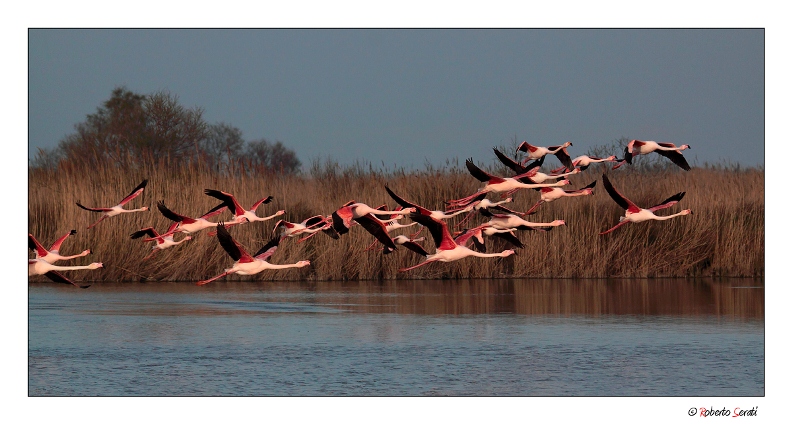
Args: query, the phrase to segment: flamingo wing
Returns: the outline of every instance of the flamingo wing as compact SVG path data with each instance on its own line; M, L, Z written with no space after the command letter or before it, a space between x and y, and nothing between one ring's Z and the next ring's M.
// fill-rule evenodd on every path
M435 219L429 216L416 213L412 213L409 215L411 219L428 228L435 242L436 248L440 250L450 250L456 247L458 245L451 236L444 221Z
M593 182L584 187L580 189L574 190L564 190L565 193L567 193L571 194L581 192L584 190L589 189L593 189L596 185L597 180L594 180Z
M565 148L561 148L554 154L559 160L566 168L566 169L571 170L575 168L570 157L568 153ZM552 150L561 146L554 146L548 148Z
M78 206L83 209L86 210L94 212L107 212L113 210L110 208L90 208L83 205L79 202L76 202L77 206Z
M324 216L320 215L316 215L316 216L311 217L303 221L302 224L306 226L306 228L312 228L320 224L326 223L326 219Z
M517 148L518 151L529 152L533 152L537 150L537 147L529 144L525 141L523 141Z
M652 212L662 209L670 207L674 205L680 201L684 196L686 192L680 192L675 194L662 202L661 203L650 208L647 209Z
M641 209L631 201L622 195L613 187L606 174L603 174L603 184L606 190L614 201L622 208L631 212L637 212Z
M342 235L348 233L350 228L352 224L352 214L351 210L349 206L345 206L332 213L332 226L338 234Z
M252 258L232 237L226 228L224 224L217 225L217 237L220 244L234 261L245 262L252 262Z
M672 162L686 171L688 171L691 169L685 158L680 151L673 150L669 151L663 150L654 150L659 154L671 160Z
M205 189L204 192L205 194L220 200L233 212L235 216L243 215L245 213L245 209L241 206L234 196L229 193L217 190L211 189Z
M524 248L523 244L517 237L513 232L498 232L493 234L493 236L497 237L506 241L519 248ZM551 229L554 227L547 227Z
M250 210L254 212L261 204L266 204L270 203L273 199L273 195L272 197L271 195L261 199L254 203Z
M270 241L257 251L253 256L253 257L257 259L266 261L268 259L274 254L278 247L280 241L280 237L276 236L272 238L271 237Z
M384 223L375 218L371 213L370 213L354 220L358 223L384 245L389 248L396 249L396 245L389 236L385 227Z
M494 152L496 156L500 161L503 164L509 168L517 174L521 174L527 172L528 168L523 166L517 162L508 157L497 149L498 148L493 148Z
M59 238L55 243L53 243L49 250L53 252L59 252L60 247L63 242L67 238L71 235L75 235L77 231L73 229L68 233Z
M198 218L205 219L207 219L211 217L215 216L223 212L223 210L228 206L224 203L220 203Z
M130 236L132 239L136 239L141 237L145 235L148 235L148 237L155 238L159 238L159 234L157 233L153 227L148 227L143 229L142 229L132 233Z
M632 222L627 220L623 220L611 228L605 231L599 233L599 235L603 235L609 233L626 224L630 222Z
M431 214L431 211L416 204L408 201L402 198L396 194L385 184L385 188L388 193L394 200L399 205L404 208L415 208L417 212L418 212L424 215L428 215Z
M29 234L29 249L31 250L35 250L37 255L37 256L42 257L46 256L49 252L38 242L32 234Z
M466 160L466 166L472 176L482 182L495 184L500 183L505 181L504 179L490 174L484 171L479 168L473 163L472 158Z
M401 244L408 249L423 256L428 256L428 252L420 245L417 243L413 241L408 241Z
M148 179L144 179L139 185L132 190L132 192L123 199L121 201L118 206L124 205L141 194L146 186L148 182Z

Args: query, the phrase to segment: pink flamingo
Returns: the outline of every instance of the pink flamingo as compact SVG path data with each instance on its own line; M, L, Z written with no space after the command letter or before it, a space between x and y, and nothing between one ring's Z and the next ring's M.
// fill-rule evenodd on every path
M139 238L147 234L149 238L144 239L145 242L151 241L155 241L155 245L152 248L152 253L145 257L144 260L148 260L156 253L167 248L178 245L186 241L191 240L191 236L187 236L178 242L174 241L173 236L179 224L178 222L174 222L164 234L159 235L153 227L147 227L132 233L130 237L133 239Z
M355 221L359 224L387 247L396 250L396 246L386 231L384 223L375 217L375 215L407 215L415 212L416 208L411 207L397 211L378 210L363 203L358 203L351 201L345 204L339 209L332 213L332 226L338 234L342 235L347 233Z
M178 214L172 211L165 206L164 201L160 200L157 204L159 211L167 218L180 224L175 231L191 234L207 228L219 226L219 223L209 221L206 219L215 216L221 213L226 207L226 205L222 203L216 206L203 215L197 218L192 218ZM239 224L238 222L233 222L228 224L228 226Z
M540 200L524 213L526 215L534 214L541 204L550 202L565 197L573 197L593 194L593 190L596 184L596 179L593 182L581 189L575 190L564 190L556 187L548 188L542 188Z
M205 194L218 199L222 201L234 215L234 222L240 223L244 222L243 218L246 218L248 222L259 221L266 221L284 214L286 210L278 210L275 214L265 217L260 217L255 214L256 209L262 204L267 204L271 202L274 197L271 196L261 199L254 203L250 210L245 210L235 198L234 196L229 193L217 190L209 189L204 189Z
M615 157L617 156L612 155L606 158L601 158L593 156L582 155L572 159L572 166L578 168L582 171L586 170L590 165L595 163L612 162L621 162ZM567 169L566 167L562 166L562 167L552 170L551 173L561 172ZM615 169L622 165L619 163L612 169Z
M416 238L409 237L404 235L399 235L391 239L397 245L401 245L410 250L422 256L426 257L428 254L420 244L416 243L425 239L424 237ZM384 254L389 254L395 250L387 248L382 248Z
M512 214L493 214L483 209L481 213L491 219L486 223L497 229L537 230L541 230L548 231L554 227L565 225L565 220L555 220L549 223L540 223L530 222Z
M45 249L34 237L32 234L29 234L29 249L36 252L36 259L41 259L52 264L60 260L67 260L85 256L92 252L89 248L78 254L69 256L63 256L59 254L60 247L64 240L70 236L76 234L77 230L72 230L61 237L54 243L52 245L49 250Z
M670 197L657 205L647 209L641 208L618 192L612 185L607 176L603 173L603 183L606 190L614 201L625 210L625 216L619 217L619 223L607 230L599 233L601 235L607 234L624 225L631 222L637 223L652 220L667 220L679 216L687 215L692 213L691 209L686 209L674 214L663 216L657 216L653 213L658 210L668 208L679 202L685 194L685 192L680 192Z
M692 148L686 144L677 147L674 143L660 143L653 141L649 141L631 140L625 148L624 159L628 164L632 164L632 156L643 155L655 152L670 159L674 164L689 172L690 167L684 157L680 152L683 150Z
M414 213L410 217L418 222L428 228L434 240L437 249L436 253L427 255L426 260L416 265L410 267L399 269L399 272L408 271L427 264L438 261L443 262L449 262L458 260L469 256L482 257L506 257L515 254L514 250L506 250L502 252L489 254L477 252L457 243L451 236L446 225L445 221L436 219L430 216Z
M518 175L512 178L506 177L498 177L490 174L482 170L474 165L472 159L468 159L465 164L471 174L480 181L484 182L485 186L472 195L463 198L446 201L453 206L466 206L481 194L491 192L506 192L508 195L519 189L526 188L532 189L534 188L564 186L569 184L569 180L562 180L555 183L539 184L526 183L520 180L526 175Z
M482 209L491 209L506 213L524 214L521 212L514 211L501 205L514 201L512 197L509 197L503 200L495 202L486 199L487 193L482 193L471 201L468 205L473 207L467 214L455 227L459 227L469 220L474 213L479 211ZM447 211L452 212L464 209L462 208L456 209L452 208Z
M223 277L235 273L242 275L252 275L268 269L300 268L310 265L310 261L306 260L300 261L296 263L279 265L269 263L268 260L275 252L281 239L280 237L273 237L269 242L253 255L248 254L244 247L235 241L226 229L226 226L221 223L217 228L217 239L222 247L235 262L232 267L224 270L224 272L212 278L197 282L196 285L204 285Z
M328 231L331 226L331 221L326 217L322 215L316 215L306 219L299 223L295 223L284 220L279 220L275 225L272 231L273 237L280 229L279 236L281 240L290 237L294 237L305 234L309 234L309 236L299 239L298 243L305 241L320 231L324 231L329 236L338 240L338 234L333 231Z
M43 275L55 282L60 283L71 284L77 287L86 288L91 285L79 285L61 274L57 271L73 270L92 269L102 268L102 263L93 263L83 266L60 266L54 265L40 258L28 260L28 276L39 275Z
M117 205L109 208L91 208L84 206L78 201L76 204L83 209L94 212L100 212L104 215L99 220L89 226L88 229L93 227L106 218L118 215L122 213L129 213L143 211L147 211L149 207L145 206L138 209L123 209L124 205L140 195L143 192L148 180L143 180L137 187Z
M459 244L464 245L471 240L473 241L474 250L481 252L487 252L484 243L484 236L494 236L508 242L516 247L520 248L524 247L523 243L518 239L514 233L517 229L516 228L504 229L499 229L494 227L490 224L486 223L472 229L463 230L455 235L455 241Z
M541 147L528 144L525 140L518 146L517 151L522 151L527 153L527 155L522 162L523 164L530 160L534 160L539 159L549 154L554 154L567 169L573 169L571 158L565 148L573 145L571 142L566 142L559 146Z
M526 175L521 181L528 183L534 183L539 184L549 180L555 180L579 173L582 170L571 169L570 172L564 173L553 171L549 174L546 174L539 171L541 165L544 159L544 156L526 167L516 162L495 148L493 148L495 154L499 161L514 171L517 175ZM561 170L565 170L562 166Z

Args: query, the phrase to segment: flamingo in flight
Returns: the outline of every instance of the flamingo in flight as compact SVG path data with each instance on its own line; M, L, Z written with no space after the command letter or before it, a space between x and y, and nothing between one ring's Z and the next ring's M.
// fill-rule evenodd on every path
M272 264L267 261L275 252L281 239L280 237L274 237L258 251L254 255L250 255L242 246L233 239L224 225L221 222L217 227L217 239L222 247L235 262L232 267L224 270L224 272L212 278L197 282L196 285L204 285L223 277L235 273L242 275L253 275L267 269L301 268L310 265L310 261L306 260L291 264Z
M572 159L572 163L573 167L579 168L581 171L585 171L590 165L595 163L612 162L619 162L611 169L617 169L621 164L622 160L617 159L615 155L612 155L606 158L601 158L594 156L582 155ZM552 170L551 173L561 172L567 169L564 165L562 167Z
M226 207L226 205L222 203L216 206L203 215L197 218L192 218L178 214L172 211L165 206L164 201L161 200L156 203L159 210L166 218L179 223L179 226L174 230L177 232L181 232L191 234L210 227L215 227L219 225L219 223L207 221L207 219L220 214ZM238 222L228 223L228 226L239 224Z
M544 159L544 155L541 159L536 160L526 167L508 157L496 148L493 148L495 155L503 164L511 169L518 175L526 175L521 180L522 182L531 183L543 183L549 180L555 180L579 173L580 170L571 169L570 172L562 173L553 171L551 174L546 174L539 171L539 169Z
M490 223L486 223L474 228L464 230L455 235L455 240L458 244L465 245L467 241L472 240L474 249L480 252L486 252L483 236L494 236L506 241L516 247L520 248L524 247L523 243L518 239L514 233L517 229L516 228L504 229L500 229L493 227Z
M654 214L655 211L671 207L680 201L684 196L686 192L680 192L672 196L655 206L646 209L641 208L625 197L614 188L608 178L607 175L603 174L603 183L606 190L614 201L625 210L625 216L619 217L619 223L607 230L599 233L601 235L607 234L628 223L633 222L637 223L652 220L666 220L671 219L677 216L692 214L691 209L686 209L674 214L663 216L658 216Z
M534 214L540 205L554 201L563 197L574 197L594 194L592 193L597 181L595 179L593 182L581 189L575 190L565 190L556 187L542 188L540 200L524 213L526 215Z
M234 215L234 222L242 223L246 221L242 218L246 218L248 222L259 221L266 221L284 214L286 210L278 210L275 214L265 217L260 217L255 214L256 209L262 204L267 204L271 202L274 197L270 196L261 199L254 203L251 209L247 210L243 208L233 195L229 193L212 189L204 189L205 194L218 199L222 201Z
M414 203L406 200L396 194L386 185L385 188L388 193L401 207L408 208L414 208L416 212L422 215L429 216L435 219L442 220L449 219L463 213L472 211L475 205L468 205L460 206L452 211L450 210L445 211L433 210L429 210ZM422 229L412 235L414 238Z
M454 240L449 232L445 221L436 219L429 216L418 213L414 213L409 216L423 226L427 227L435 242L436 248L436 253L427 255L425 261L410 267L399 269L399 272L405 272L433 262L449 262L458 260L469 256L482 257L506 257L515 254L514 250L505 250L499 253L483 253L472 250L458 243Z
M92 252L89 248L78 254L69 256L62 256L59 252L60 247L64 240L70 236L76 234L77 230L72 230L61 237L53 243L49 250L43 247L35 238L32 234L29 234L29 249L35 251L36 259L41 259L52 264L60 260L67 260L85 256Z
M392 215L388 218L384 219L376 218L385 224L385 231L390 234L393 231L397 229L410 227L419 224L414 221L407 224L403 224L397 221L405 216L403 215ZM409 236L398 236L392 239L397 245L401 242L414 241L412 242L423 240L423 238L419 239L413 239L418 232ZM378 241L375 239L365 250L373 250ZM396 211L403 210L401 205L394 210ZM390 253L389 249L386 253ZM385 205L381 206L385 208Z
M628 164L632 164L632 156L643 155L655 152L670 159L672 162L686 171L690 171L690 166L680 151L691 148L687 143L678 147L672 143L660 143L653 141L649 141L631 140L625 148L624 159Z
M129 213L143 211L148 211L148 207L144 206L138 209L123 209L124 205L140 195L143 191L148 181L147 179L141 182L138 186L118 204L115 206L107 208L91 208L84 206L78 201L76 205L83 209L94 212L101 212L103 215L99 220L89 226L88 229L93 227L105 219L123 213Z
M548 231L555 227L565 225L565 220L555 220L549 223L538 223L527 221L518 216L511 214L493 214L486 210L480 210L481 214L490 218L488 224L497 229L537 230L542 231Z
M177 221L171 224L166 233L159 235L153 227L147 227L132 233L130 237L133 239L137 239L146 235L150 237L143 240L144 242L153 241L157 242L152 247L152 253L145 257L144 260L148 260L157 252L173 246L175 246L191 239L192 237L188 235L178 242L174 241L173 236L179 224Z
M481 193L496 192L506 192L507 195L519 189L526 188L532 189L534 188L564 186L569 184L569 180L562 180L555 183L537 184L526 183L520 180L527 175L518 175L514 177L500 177L492 175L482 170L475 165L471 159L466 160L466 165L470 173L478 180L485 183L485 186L472 195L463 198L446 201L453 206L465 206L477 198Z
M374 216L377 215L405 215L414 213L417 208L411 207L397 211L391 211L375 209L363 203L358 203L351 201L345 204L339 209L332 213L332 226L338 234L342 235L348 233L354 221L358 223L388 248L396 249L396 246L386 231L385 224Z
M320 231L335 239L340 238L335 231L331 231L331 221L326 217L322 215L316 215L306 219L299 223L295 223L284 220L279 220L275 225L272 231L273 237L280 228L279 236L281 240L290 237L294 237L305 234L310 234L298 240L298 243L305 241Z
M473 207L467 214L455 227L459 227L469 220L474 213L482 209L491 209L506 213L524 214L521 212L514 211L501 205L514 201L513 200L512 196L500 201L493 202L486 198L487 193L482 193L471 201L468 205ZM457 209L452 208L447 211L452 212L462 209L463 208Z
M399 235L392 238L393 242L397 245L401 245L410 250L424 257L425 257L429 254L420 244L416 243L425 239L424 237L416 238L409 237L404 235ZM384 254L389 254L395 250L388 248L382 248Z
M518 146L517 150L528 153L521 163L525 164L529 160L534 160L539 159L549 154L554 154L567 169L573 169L571 158L565 148L573 145L571 142L566 142L559 146L541 147L528 144L525 140Z
M40 258L28 260L28 276L39 275L43 275L53 281L59 283L71 284L77 287L83 288L87 288L91 285L78 285L57 271L73 270L92 269L102 268L102 263L95 262L84 266L58 266L50 263Z

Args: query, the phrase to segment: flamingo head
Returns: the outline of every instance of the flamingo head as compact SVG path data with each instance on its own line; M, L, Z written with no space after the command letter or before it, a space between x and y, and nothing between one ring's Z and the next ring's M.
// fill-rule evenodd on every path
M693 214L693 213L690 209L686 209L680 212L682 213L680 214L684 215Z
M550 224L553 226L558 226L565 225L565 221L563 220L555 220Z
M691 149L691 147L687 144L683 144L685 145L680 146L680 151L683 150L687 149Z
M503 257L507 257L516 254L516 253L514 250L510 249L502 252L501 255Z
M278 216L285 214L285 210L280 210L276 212L275 215Z
M564 179L559 181L559 186L566 185L568 185L572 183L569 181L570 180ZM577 168L576 169L577 171Z
M567 147L572 146L574 145L570 142L568 141L564 143L564 147Z
M147 211L150 209L146 206L143 206L141 209L141 211Z
M185 236L183 240L185 241L190 240L193 238L190 236Z
M614 155L609 156L606 160L608 161L612 161L616 160L616 156Z
M310 261L306 260L302 260L304 261L299 261L297 264L298 267L304 267L310 265Z
M100 262L96 262L88 265L89 270L90 269L94 269L101 268L103 267L103 264Z

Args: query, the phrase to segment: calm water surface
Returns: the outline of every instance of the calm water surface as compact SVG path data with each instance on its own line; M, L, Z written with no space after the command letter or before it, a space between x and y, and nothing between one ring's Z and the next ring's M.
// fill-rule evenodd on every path
M338 282L219 282L202 288L189 283L98 283L85 290L49 283L29 283L29 395L34 396L265 396L320 395L395 396L453 395L458 396L764 396L764 282L751 280L635 280L546 280Z

